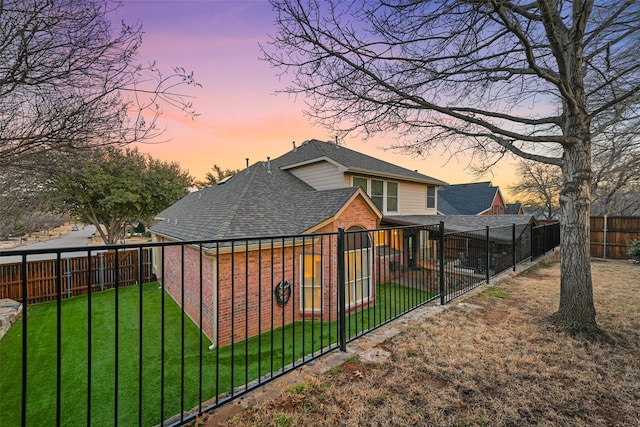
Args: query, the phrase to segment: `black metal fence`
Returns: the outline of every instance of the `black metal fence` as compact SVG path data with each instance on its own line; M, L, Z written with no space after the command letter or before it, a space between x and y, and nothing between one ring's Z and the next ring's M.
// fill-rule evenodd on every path
M326 353L339 348L345 350L348 342L437 298L443 304L489 280L493 276L532 256L538 230L525 225L464 232L445 232L445 224L434 225L362 230L344 230L334 233L213 241L179 242L159 241L144 245L60 249L52 253L58 264L73 254L89 259L99 251L112 251L117 261L122 251L150 252L154 283L143 277L143 262L149 262L149 257L138 257L138 286L124 286L116 276L113 290L98 292L91 282L86 284L87 294L67 299L62 274L56 277L56 301L37 305L29 304L29 257L42 251L12 251L10 255L20 255L21 300L25 302L21 319L0 342L1 376L0 425L158 425L181 425L208 411ZM545 228L542 233L545 249L558 239L559 228ZM86 281L95 281L91 263L87 263Z
M532 227L531 234L532 232L531 241L531 257L534 258L539 256L558 246L560 243L560 223L544 224L543 226Z
M487 227L483 230L476 230L464 232L451 232L443 234L441 244L444 250L440 252L440 264L445 267L440 269L442 288L440 295L442 305L484 283L488 283L490 278L510 268L514 269L517 264L531 258L531 243L532 229L531 225L514 225L508 227L492 228Z

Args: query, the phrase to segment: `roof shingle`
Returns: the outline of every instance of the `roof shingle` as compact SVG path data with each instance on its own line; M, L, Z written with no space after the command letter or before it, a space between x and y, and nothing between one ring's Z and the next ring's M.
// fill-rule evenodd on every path
M298 147L274 160L273 163L282 169L286 170L297 166L328 159L342 166L346 172L359 173L425 183L435 185L446 185L445 182L434 178L355 151L333 143L313 139L304 142Z
M499 190L497 186L492 186L490 182L481 182L477 183L472 183L443 186L438 189L438 212L444 215L477 215L491 208L494 199L496 194Z
M258 162L223 183L191 193L156 216L160 221L151 228L153 232L175 239L185 241L211 240L266 236L299 234L319 223L335 215L358 190L356 187L322 191L317 191L290 173L263 162Z

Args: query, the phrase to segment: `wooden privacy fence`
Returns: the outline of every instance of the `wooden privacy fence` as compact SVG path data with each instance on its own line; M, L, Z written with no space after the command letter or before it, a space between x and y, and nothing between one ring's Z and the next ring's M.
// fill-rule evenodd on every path
M91 283L91 291L96 292L114 288L117 282L118 286L126 286L135 285L140 281L144 282L151 281L151 248L140 248L142 249L122 250L114 251L99 252L91 256L82 256L66 258L61 258L59 264L57 259L27 261L26 266L28 304L38 303L55 300L57 295L57 282L59 277L62 298L68 298L79 295L86 294ZM7 298L17 301L23 302L22 277L22 262L0 265L0 299Z
M628 250L630 242L634 240L640 240L640 217L590 217L591 230L590 241L590 251L592 257L610 258L629 259Z

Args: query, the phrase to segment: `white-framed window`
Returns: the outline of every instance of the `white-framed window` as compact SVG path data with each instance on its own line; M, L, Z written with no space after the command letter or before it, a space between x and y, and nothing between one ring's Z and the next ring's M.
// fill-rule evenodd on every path
M360 186L368 194L379 209L383 212L397 212L399 203L398 190L398 182L355 176L352 179L352 186Z
M301 270L300 275L302 279L300 283L301 309L305 311L320 311L322 307L322 280L323 276L322 271L322 255L318 254L302 254L300 266Z
M426 196L426 206L428 209L432 209L436 208L436 187L431 185L427 185Z
M398 212L398 182L387 182L387 192L386 199L387 203L386 210L390 212Z
M368 299L371 294L371 289L372 253L370 240L367 232L348 233L345 237L345 248L344 259L346 295L346 305L353 305ZM357 231L362 230L360 227L352 227L347 231Z
M361 187L367 194L369 194L368 183L368 182L367 178L354 176L352 180L352 185Z

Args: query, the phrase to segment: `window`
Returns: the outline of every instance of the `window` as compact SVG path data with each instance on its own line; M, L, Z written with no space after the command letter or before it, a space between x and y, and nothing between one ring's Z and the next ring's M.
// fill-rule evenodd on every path
M436 187L434 186L427 186L427 190L426 205L427 208L435 208L436 206Z
M364 178L365 177L352 177L352 185L361 187L367 193L378 208L383 212L398 212L398 183L381 180Z
M371 179L371 189L370 196L373 201L382 212L384 209L384 182L379 180L375 180Z
M301 264L301 275L302 279L301 286L301 308L304 310L321 310L322 304L322 256L314 254L308 255L301 255L302 259Z
M346 290L347 290L346 300L346 304L349 305L368 299L370 295L371 280L370 279L372 259L369 237L366 231L361 232L349 233L345 236L345 251L344 258ZM359 227L352 227L348 231L362 230Z
M394 182L387 182L387 211L394 212L398 212L398 184Z
M367 180L366 178L358 177L353 177L353 186L358 186L362 188L365 192L366 193L368 193L368 185Z

